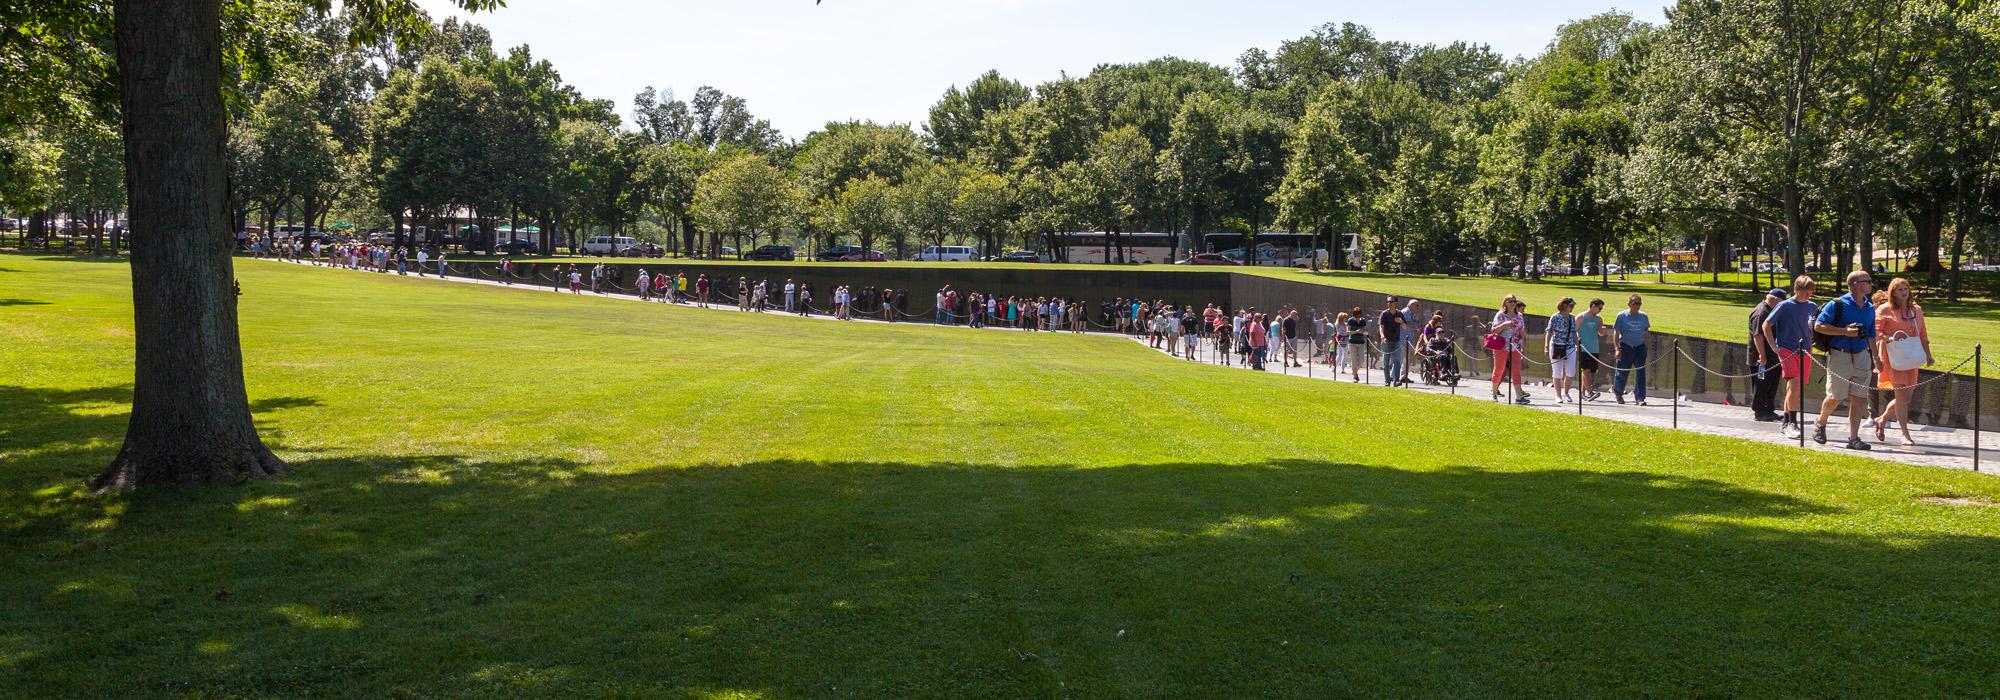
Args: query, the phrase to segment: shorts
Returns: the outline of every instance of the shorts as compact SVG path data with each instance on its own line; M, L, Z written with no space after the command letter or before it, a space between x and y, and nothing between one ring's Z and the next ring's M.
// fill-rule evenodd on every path
M1782 371L1781 377L1787 380L1800 379L1809 376L1810 359L1808 354L1803 352L1796 352L1783 348L1778 348L1778 354Z
M1572 348L1551 358L1551 378L1556 379L1565 379L1576 376L1579 353Z
M1578 349L1575 354L1576 358L1577 368L1580 371L1590 371L1594 372L1601 369L1601 364L1596 354Z
M1851 353L1839 350L1834 350L1829 353L1827 365L1828 373L1826 388L1826 396L1830 398L1868 398L1872 386L1871 375L1873 364L1871 355L1865 352L1859 353Z

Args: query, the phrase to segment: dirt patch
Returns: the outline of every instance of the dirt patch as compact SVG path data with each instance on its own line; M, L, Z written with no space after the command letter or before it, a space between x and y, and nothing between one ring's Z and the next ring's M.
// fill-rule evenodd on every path
M1917 499L1928 504L1967 507L1994 507L2000 505L1994 501L1983 497L1973 496L1963 496L1947 494L1937 494L1921 496Z

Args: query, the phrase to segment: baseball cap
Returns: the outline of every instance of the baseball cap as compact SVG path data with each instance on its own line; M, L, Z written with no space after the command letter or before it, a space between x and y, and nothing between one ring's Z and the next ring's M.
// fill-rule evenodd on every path
M1768 296L1776 296L1780 297L1789 296L1789 292L1783 288L1779 287L1775 287L1768 291Z

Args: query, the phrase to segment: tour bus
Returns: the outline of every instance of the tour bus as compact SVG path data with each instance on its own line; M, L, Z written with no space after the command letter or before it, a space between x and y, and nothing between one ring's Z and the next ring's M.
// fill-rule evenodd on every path
M1076 263L1149 263L1166 264L1174 262L1180 249L1178 234L1142 232L1113 235L1100 232L1059 232L1048 235L1049 244L1055 260Z
M1252 237L1236 232L1204 233L1202 240L1206 252L1220 253L1246 265L1287 266L1309 265L1316 255L1322 265L1329 264L1324 251L1317 248L1318 236L1304 233L1260 233ZM1246 238L1254 247L1246 248Z

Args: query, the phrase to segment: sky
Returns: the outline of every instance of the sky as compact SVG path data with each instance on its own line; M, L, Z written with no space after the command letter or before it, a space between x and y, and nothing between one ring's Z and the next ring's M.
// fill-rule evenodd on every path
M1233 67L1240 53L1254 47L1270 50L1325 23L1353 22L1371 28L1378 39L1441 44L1459 40L1486 44L1506 57L1536 55L1562 23L1616 8L1653 23L1663 22L1663 0L1645 0L1620 8L1604 0L1481 1L1477 0L1146 0L821 0L707 0L509 0L508 8L468 15L447 0L418 0L435 17L459 15L490 29L498 50L526 43L590 99L613 99L629 124L631 97L649 84L690 98L698 85L711 85L746 100L750 110L796 140L832 121L856 119L908 123L920 129L930 108L949 86L965 84L991 68L1030 86L1062 75L1081 76L1099 64L1139 62L1168 55Z

